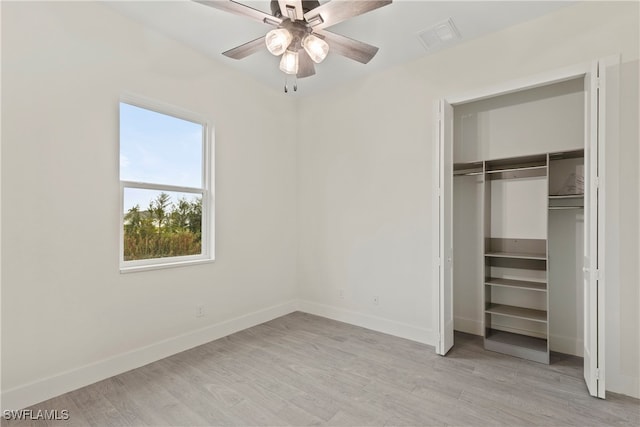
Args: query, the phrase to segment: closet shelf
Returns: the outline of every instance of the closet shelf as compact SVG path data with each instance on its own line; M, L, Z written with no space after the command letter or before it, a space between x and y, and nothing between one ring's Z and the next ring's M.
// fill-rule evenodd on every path
M549 195L548 200L549 198L548 210L567 210L584 209L584 194L568 194L566 195Z
M510 279L496 278L490 277L485 279L485 285L500 287L504 287L520 289L547 292L547 283L541 282L535 282L518 280Z
M455 163L453 166L453 176L470 176L483 175L483 171L484 167L483 162L470 162L466 163Z
M486 348L493 351L497 351L532 360L542 363L549 363L548 344L547 340L543 338L539 338L487 328L485 342Z
M547 311L525 308L493 303L489 303L485 310L485 313L510 317L533 321L543 323L547 323Z
M546 261L546 254L542 253L534 253L512 252L486 252L485 257L503 258L522 259L541 260Z
M560 160L565 159L569 159L584 158L584 149L577 149L579 150L575 150L564 152L560 152L550 153L549 156L549 160L552 161Z
M547 168L547 154L537 154L539 155L522 156L518 157L487 160L485 163L487 171L523 170L529 168Z

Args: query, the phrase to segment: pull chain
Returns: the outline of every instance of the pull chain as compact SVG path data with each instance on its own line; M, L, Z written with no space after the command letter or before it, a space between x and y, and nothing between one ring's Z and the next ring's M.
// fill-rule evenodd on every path
M284 83L284 93L288 93L289 92L288 83L288 74L285 74ZM295 92L297 92L298 88L297 79L297 75L294 75L293 90Z

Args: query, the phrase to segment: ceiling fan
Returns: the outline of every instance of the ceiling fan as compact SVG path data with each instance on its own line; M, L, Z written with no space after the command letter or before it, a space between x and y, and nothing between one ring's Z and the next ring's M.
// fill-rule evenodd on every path
M326 30L324 29L351 18L390 4L393 0L333 0L322 4L317 0L270 0L271 15L233 0L193 0L198 3L235 14L253 19L274 27L266 35L226 51L223 55L235 59L242 59L262 49L265 45L271 54L281 56L280 70L289 75L295 75L298 79L315 75L315 63L321 63L330 51L364 64L368 63L378 51L377 47Z

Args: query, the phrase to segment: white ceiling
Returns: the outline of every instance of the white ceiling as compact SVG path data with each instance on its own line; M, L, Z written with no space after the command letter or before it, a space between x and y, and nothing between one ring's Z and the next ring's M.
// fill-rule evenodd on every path
M451 17L462 38L442 49L540 16L572 3L572 1L453 1L395 0L392 4L354 18L329 28L329 30L379 47L379 51L369 64L364 65L338 55L329 55L323 63L316 65L316 75L300 80L298 95L313 94L355 78L430 54L437 50L427 51L416 34ZM154 0L105 2L113 10L186 44L212 58L251 76L273 88L283 88L285 75L278 69L278 59L265 50L241 60L236 60L225 57L220 53L263 35L273 27L187 0L167 1ZM254 8L270 13L269 0L238 0Z

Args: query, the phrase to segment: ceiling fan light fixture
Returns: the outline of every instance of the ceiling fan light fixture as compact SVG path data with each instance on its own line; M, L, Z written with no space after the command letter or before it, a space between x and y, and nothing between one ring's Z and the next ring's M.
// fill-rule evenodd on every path
M267 48L269 52L276 56L283 54L291 43L293 38L292 34L288 30L284 28L280 28L269 31L265 37L265 41Z
M286 50L282 56L280 63L280 70L287 74L292 74L294 75L298 73L299 65L298 51Z
M315 63L321 63L326 57L328 53L329 49L329 45L322 39L312 34L307 34L304 38L302 42L302 46L311 58Z
M243 0L192 0L203 5L246 17L271 26L270 31L263 37L259 37L222 53L226 57L238 60L258 52L266 46L271 54L281 57L279 68L286 74L296 76L294 81L315 75L315 65L324 61L329 51L329 43L333 52L366 65L376 54L379 48L323 29L391 4L393 0L269 0L271 15L251 6L243 4ZM444 29L440 29L440 38L449 36ZM285 77L285 93L287 90L286 82L289 77ZM294 92L297 87L294 82Z

